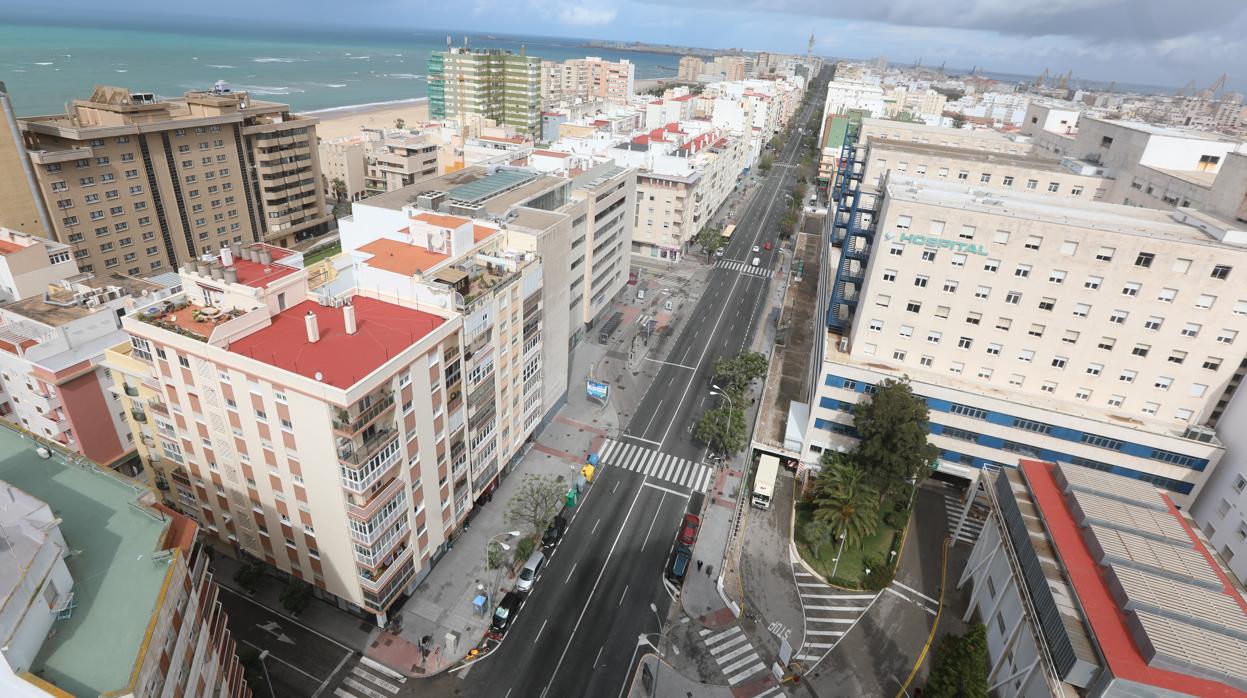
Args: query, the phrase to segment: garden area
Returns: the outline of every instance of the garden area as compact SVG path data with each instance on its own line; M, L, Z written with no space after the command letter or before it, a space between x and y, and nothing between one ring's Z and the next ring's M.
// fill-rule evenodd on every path
M859 440L853 452L824 454L819 475L805 484L796 506L794 531L798 552L809 566L834 585L854 589L878 590L891 583L916 487L931 472L938 450L927 442L927 407L905 381L883 380L871 397L855 405L852 413Z
M322 260L336 255L341 252L341 241L322 247L304 255L304 266L308 267Z

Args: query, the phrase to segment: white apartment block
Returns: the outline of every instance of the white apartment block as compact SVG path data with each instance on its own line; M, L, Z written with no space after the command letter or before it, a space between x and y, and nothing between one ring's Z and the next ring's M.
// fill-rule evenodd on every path
M720 131L703 120L671 124L640 135L611 149L611 156L617 165L637 169L635 218L631 246L632 254L677 261L685 254L692 240L736 186L745 169L753 165L748 139Z
M1030 154L1034 148L1031 144L1015 140L998 132L986 130L954 129L914 122L907 122L870 118L862 119L858 138L859 142L872 138L885 138L895 141L956 147L989 152L1021 155Z
M1198 499L1190 509L1191 514L1212 546L1240 583L1247 584L1247 429L1247 391L1237 391L1218 421L1217 435L1227 450L1220 464L1210 477Z
M1173 492L1180 504L1192 501L1225 451L1205 423L1245 356L1241 335L1247 328L1247 295L1237 277L1247 266L1247 231L1224 216L1190 210L1170 213L1027 192L983 188L950 181L891 176L876 198L865 190L841 254L828 322L832 329L802 461L813 465L825 449L845 450L852 440L850 407L883 378L907 376L931 407L932 440L947 467L1013 464L1019 456L1074 463L1143 479Z
M368 196L367 185L365 178L367 155L369 144L366 134L356 134L322 141L318 145L323 189L330 200L336 200L339 193L335 184L339 179L343 185L346 201L357 201Z
M632 98L635 78L635 64L625 59L615 62L605 60L592 56L581 59L570 59L563 62L541 61L541 94L543 105L555 105L573 103L578 101L603 100L615 104L625 104Z
M828 83L823 111L824 115L835 114L846 114L851 110L863 110L873 117L882 117L886 111L883 88L877 83L864 80L836 79Z
M300 259L283 250L259 246L224 248L218 258L181 271L183 293L139 308L122 320L133 348L129 355L147 365L139 379L158 388L149 405L163 457L181 464L197 505L182 507L198 519L216 546L264 560L282 573L306 580L343 607L385 621L387 609L402 593L410 593L461 526L474 501L491 491L543 414L542 262L533 255L508 248L499 229L461 217L409 211L404 228L379 228L370 243L354 246L344 231L344 247L351 262L347 288L310 290Z

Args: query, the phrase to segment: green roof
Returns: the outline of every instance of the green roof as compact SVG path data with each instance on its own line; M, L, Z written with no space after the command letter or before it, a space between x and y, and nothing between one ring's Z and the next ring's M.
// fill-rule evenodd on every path
M170 564L158 555L167 520L136 501L145 489L91 466L68 462L60 453L45 461L35 453L36 443L7 428L0 428L0 479L44 501L61 520L60 529L71 553L65 563L74 581L73 613L69 619L56 621L31 665L31 673L77 696L95 696L127 687Z

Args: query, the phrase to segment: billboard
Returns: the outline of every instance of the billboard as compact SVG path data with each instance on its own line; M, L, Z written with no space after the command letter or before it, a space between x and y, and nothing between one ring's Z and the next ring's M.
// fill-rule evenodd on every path
M609 383L592 380L586 380L586 393L588 398L604 402L608 401L609 393Z

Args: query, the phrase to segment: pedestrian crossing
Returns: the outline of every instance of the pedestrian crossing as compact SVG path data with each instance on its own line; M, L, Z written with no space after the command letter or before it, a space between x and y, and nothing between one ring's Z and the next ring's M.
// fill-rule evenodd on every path
M749 263L730 260L720 260L716 263L716 267L760 277L766 277L770 276L770 272L769 268L762 266L753 266Z
M352 665L339 686L333 691L336 698L390 698L398 693L407 680L405 676L365 656Z
M794 655L794 659L802 662L808 667L820 660L834 648L853 625L869 608L879 594L875 593L844 591L828 585L794 561L793 571L804 615L805 627L803 642Z
M988 511L985 505L975 502L970 508L966 515L965 521L958 533L958 525L965 505L964 500L965 493L964 489L945 482L945 489L944 494L946 517L950 536L956 536L956 542L964 542L972 544L976 541L984 525Z
M699 631L703 642L724 675L729 685L734 686L767 669L765 664L739 625L735 625L725 630L719 631L704 628Z
M607 438L600 455L600 463L639 473L702 493L707 492L713 477L713 471L710 467L634 444Z

